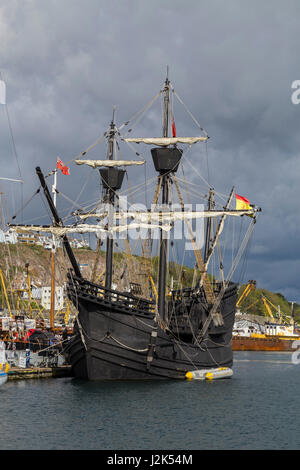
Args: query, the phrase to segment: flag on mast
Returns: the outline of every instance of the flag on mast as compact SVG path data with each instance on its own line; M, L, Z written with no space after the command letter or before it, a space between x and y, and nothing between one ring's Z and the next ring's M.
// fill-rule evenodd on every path
M176 137L176 129L173 113L171 113L171 114L172 130L172 136L175 137Z
M235 194L236 198L236 210L253 210L253 208L251 206L250 201L246 198L237 194ZM254 216L250 215L248 216L252 217Z
M5 106L6 102L6 85L4 81L2 80L0 80L0 104L4 104Z
M57 158L57 169L60 169L64 175L70 175L69 168L65 165L64 164L61 160L62 159Z
M237 194L236 195L236 210L249 210L251 209L250 205L250 201L246 198Z

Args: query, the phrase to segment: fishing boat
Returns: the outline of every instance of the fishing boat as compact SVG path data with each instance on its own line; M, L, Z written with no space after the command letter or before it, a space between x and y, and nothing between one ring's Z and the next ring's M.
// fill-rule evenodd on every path
M103 197L92 211L76 213L80 220L73 225L64 225L54 203L41 168L37 166L36 171L53 217L53 224L48 226L23 226L24 230L46 231L60 237L72 267L68 272L67 285L68 295L78 312L74 327L74 334L63 351L72 368L74 377L89 380L138 380L187 379L194 371L233 367L232 335L237 299L237 284L231 279L251 236L260 207L247 204L232 209L235 191L233 187L225 205L218 210L214 206L212 188L209 194L207 207L202 210L186 211L177 176L178 168L182 165L183 147L207 142L209 137L201 126L201 136L191 137L177 137L174 122L171 94L175 91L167 77L158 95L162 98L163 116L163 136L154 138L124 137L120 129L127 124L117 127L114 113L108 132L104 134L107 140L107 158L102 160L84 160L85 152L76 161L76 165L88 165L98 172L103 189ZM144 256L148 268L151 257L151 234L155 231L159 233L159 257L157 283L154 287L155 297L138 288L127 291L116 288L113 284L114 238L116 233L127 233L129 229L144 230L147 235L142 245L150 247L150 254ZM121 208L119 193L123 183L125 168L142 165L145 161L116 159L119 138L131 146L140 144L151 145L151 156L157 176L152 209L126 211ZM170 234L178 221L186 224L188 236L195 256L198 277L192 286L168 289L168 269ZM106 236L105 286L89 280L83 276L68 239L68 233L81 233L91 232ZM227 218L244 217L249 224L226 278L221 265L222 277L218 280L208 275L208 266L216 247L220 248L220 236ZM192 222L197 219L205 220L205 245L203 254L192 228ZM179 208L173 208L173 191L177 193ZM95 219L95 223L88 223L89 219ZM129 273L134 276L134 266ZM149 275L150 283L155 284Z
M8 378L8 371L9 367L6 358L5 345L3 341L1 339L0 342L0 386L4 385L7 382Z
M272 323L263 317L259 321L255 320L245 320L241 319L235 322L233 331L232 346L233 351L294 351L300 340L300 334L294 324L285 324L273 321Z
M250 280L244 289L237 302L237 309L233 331L232 346L233 351L293 351L297 346L300 336L299 328L295 320L294 307L294 302L292 302L292 308L290 313L283 312L279 306L274 305L268 297L263 292L247 307L243 307L244 314L239 310L244 300L252 291L256 289L256 281ZM265 316L248 314L246 312L252 307L260 303L264 306Z

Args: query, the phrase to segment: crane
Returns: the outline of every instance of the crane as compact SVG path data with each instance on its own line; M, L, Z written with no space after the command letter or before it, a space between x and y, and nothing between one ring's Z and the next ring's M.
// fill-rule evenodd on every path
M158 293L153 279L151 275L149 275L149 279L151 283L152 289L156 299L157 302L158 299Z
M237 307L239 307L244 299L249 295L251 291L256 289L256 281L254 280L249 280L246 286L238 300L236 304Z
M267 315L271 317L274 322L275 320L272 313L271 308L269 307L267 299L263 296L261 296L261 298L264 304Z
M281 323L283 319L286 323L292 324L292 317L289 315L282 312L281 313L280 306L276 307L270 300L265 297L266 301L276 310L277 310L279 316L280 322Z

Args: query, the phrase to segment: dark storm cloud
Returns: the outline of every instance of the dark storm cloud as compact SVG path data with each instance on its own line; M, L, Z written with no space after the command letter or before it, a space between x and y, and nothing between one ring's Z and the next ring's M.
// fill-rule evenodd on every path
M298 47L300 6L298 1L216 1L153 0L149 1L50 0L46 2L34 0L12 0L0 3L0 67L7 84L7 98L24 185L24 199L30 196L38 184L33 169L39 164L46 172L55 166L56 157L60 155L63 161L68 161L98 138L107 127L112 115L112 107L116 103L118 122L124 122L153 97L162 86L167 63L176 90L211 137L208 147L209 176L205 151L191 152L191 163L217 189L226 195L234 184L236 191L262 207L263 214L257 223L246 277L257 279L261 285L300 300L298 275L300 254L299 243L299 208L300 190L298 182L300 171L300 107L291 103L291 82L300 78ZM2 173L6 176L18 176L18 166L12 152L5 112L1 110L0 125ZM71 176L63 180L64 190L73 200L77 197L82 179L92 171L71 165ZM176 124L178 133L189 136L191 121L175 102ZM147 135L160 130L160 117L157 125L151 116L139 126ZM197 185L200 177L188 166L185 174ZM44 207L39 199L34 206L35 217L43 213ZM105 145L93 150L92 157L105 156ZM86 199L96 198L98 187L86 194ZM97 184L97 178L92 174L91 181ZM198 131L193 126L193 136Z

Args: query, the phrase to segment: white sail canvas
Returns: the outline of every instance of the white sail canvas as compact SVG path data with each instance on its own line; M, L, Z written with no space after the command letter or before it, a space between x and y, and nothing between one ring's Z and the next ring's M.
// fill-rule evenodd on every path
M6 104L6 85L4 81L2 80L0 80L0 104Z

